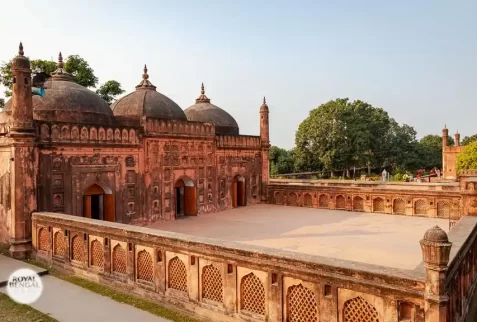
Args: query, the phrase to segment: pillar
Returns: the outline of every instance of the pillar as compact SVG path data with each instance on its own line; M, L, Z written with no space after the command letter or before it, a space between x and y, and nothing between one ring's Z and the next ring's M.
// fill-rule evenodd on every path
M426 273L425 290L424 294L425 306L425 322L447 322L447 307L449 299L445 285L446 275L450 252L452 245L448 240L447 233L437 226L434 226L425 233L424 238L420 241Z
M460 133L456 132L455 135L455 146L460 146Z
M32 232L31 213L37 209L36 197L37 187L38 152L35 141L36 132L33 126L33 109L31 83L31 76L30 63L28 58L24 56L23 47L20 42L18 55L12 61L12 66L11 70L13 75L12 113L9 123L10 130L8 134L12 153L11 164L11 212L10 247L9 252L12 257L21 259L29 256L32 247L31 242Z
M260 128L261 150L262 163L261 190L261 198L262 202L267 202L267 187L269 180L269 150L270 146L269 133L269 109L264 96L262 107L261 105L260 110Z

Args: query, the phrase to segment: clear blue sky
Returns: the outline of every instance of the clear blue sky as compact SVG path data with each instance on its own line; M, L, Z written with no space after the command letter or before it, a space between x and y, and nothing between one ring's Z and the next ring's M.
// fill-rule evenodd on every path
M144 62L149 66L150 79L162 93L170 97L184 109L191 105L200 93L200 82L205 82L207 94L215 104L226 110L236 118L242 134L259 134L259 107L265 94L270 107L271 144L292 148L297 127L313 108L331 99L342 97L361 99L386 110L399 122L414 125L419 137L429 133L439 134L445 122L451 133L458 129L462 136L477 133L477 1L274 1L270 0L254 1L211 0L181 1L51 1L45 2L16 0L0 4L2 18L0 22L0 62L15 56L19 40L23 41L26 54L33 58L55 59L60 49L64 55L78 54L87 59L102 83L110 79L118 80L129 93L140 80Z

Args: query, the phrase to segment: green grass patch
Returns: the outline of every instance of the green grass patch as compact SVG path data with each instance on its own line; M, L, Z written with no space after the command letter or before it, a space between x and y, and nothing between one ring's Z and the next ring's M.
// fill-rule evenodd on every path
M58 322L57 320L52 318L49 316L38 311L27 305L20 304L14 301L6 294L0 293L0 321L5 322Z
M61 272L56 269L36 260L26 260L27 263L41 267L49 270L50 275L51 275L96 293L110 298L118 302L127 304L160 317L162 317L175 322L200 322L200 320L195 319L176 311L159 305L155 302L132 295L121 292L114 289L73 275L67 275Z

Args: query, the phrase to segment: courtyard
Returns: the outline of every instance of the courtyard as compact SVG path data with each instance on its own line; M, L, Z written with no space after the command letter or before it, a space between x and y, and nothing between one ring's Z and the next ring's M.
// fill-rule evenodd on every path
M296 252L407 270L413 270L422 263L422 256L419 242L427 230L436 224L447 232L449 227L448 220L444 219L343 211L337 210L319 209L260 204L252 206L241 207L216 213L205 214L197 217L187 217L173 221L154 223L148 227L168 231L241 243Z

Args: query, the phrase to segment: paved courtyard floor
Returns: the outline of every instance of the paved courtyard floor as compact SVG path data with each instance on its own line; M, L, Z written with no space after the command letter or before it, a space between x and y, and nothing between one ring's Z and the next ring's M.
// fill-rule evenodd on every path
M188 217L169 222L155 223L148 227L169 231L248 244L340 259L409 270L416 268L422 261L420 242L426 230L437 224L447 232L449 222L445 219L441 219L331 210L259 204L195 217Z

